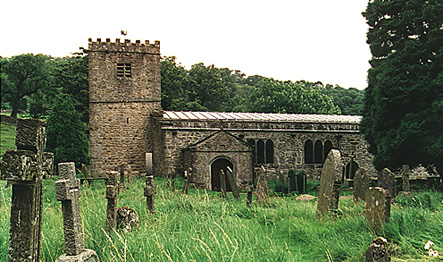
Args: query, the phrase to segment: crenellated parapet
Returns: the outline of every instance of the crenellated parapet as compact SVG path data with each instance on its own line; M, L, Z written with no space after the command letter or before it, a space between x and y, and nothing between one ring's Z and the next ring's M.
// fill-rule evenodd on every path
M97 38L95 42L93 42L92 38L88 38L88 50L85 50L85 52L109 52L132 53L140 53L145 54L160 55L160 41L156 40L152 45L148 39L143 42L137 39L134 43L129 39L122 40L118 38L113 43L109 37L103 42L101 38Z

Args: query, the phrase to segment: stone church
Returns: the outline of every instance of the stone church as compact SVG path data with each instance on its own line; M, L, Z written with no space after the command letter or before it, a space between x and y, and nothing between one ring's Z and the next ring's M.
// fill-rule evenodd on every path
M107 172L121 165L130 165L133 170L145 171L145 153L152 153L154 175L165 176L172 174L180 175L191 167L193 171L192 183L196 186L210 190L217 190L220 185L219 172L230 167L233 171L234 175L242 189L253 183L254 176L264 167L269 176L285 173L290 169L305 170L310 179L319 179L322 167L327 154L332 148L340 150L345 165L343 169L344 180L352 180L356 168L361 167L375 174L372 164L372 157L367 150L367 144L359 130L360 116L334 115L210 112L183 112L163 111L161 107L160 41L154 43L116 39L116 42L89 39L87 52L89 61L89 102L90 118L89 129L91 168L91 174L97 176L105 176Z

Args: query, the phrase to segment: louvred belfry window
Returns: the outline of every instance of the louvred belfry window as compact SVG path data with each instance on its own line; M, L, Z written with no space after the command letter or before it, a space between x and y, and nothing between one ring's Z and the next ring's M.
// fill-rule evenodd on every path
M117 76L119 77L123 77L128 78L132 77L131 63L118 63L117 66Z

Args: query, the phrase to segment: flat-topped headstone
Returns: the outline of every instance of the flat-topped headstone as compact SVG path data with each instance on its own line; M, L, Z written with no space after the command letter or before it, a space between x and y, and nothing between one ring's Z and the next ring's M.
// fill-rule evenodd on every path
M234 198L240 201L241 201L240 195L240 191L236 180L233 174L233 171L228 165L227 170L227 174L228 180L231 186L231 188Z
M410 191L410 181L409 181L411 173L411 170L410 170L408 165L403 165L402 168L402 191Z
M62 201L65 247L65 253L61 259L57 259L56 261L80 261L91 261L92 257L94 262L99 260L95 252L88 251L89 257L85 257L85 254L79 255L85 251L79 204L79 198L81 195L80 180L75 178L75 165L72 161L68 163L59 163L58 167L60 180L55 182L56 194L57 200Z
M395 197L395 175L387 168L385 168L379 172L378 181L378 187L380 187L388 190L391 196L391 197Z
M107 206L106 227L108 231L111 231L116 229L117 204L117 199L119 192L119 180L118 182L119 173L116 171L112 171L108 173L108 178L105 179L106 187L106 197L108 201Z
M363 168L358 168L355 174L354 181L354 200L356 201L361 200L365 200L365 196L370 184L370 178L369 176Z
M342 175L343 165L340 152L336 149L332 149L329 153L326 159L321 173L320 184L317 207L317 217L319 218L322 216L327 215L331 213L335 214L338 209L338 205L341 182L342 182Z
M41 221L42 213L42 178L44 173L42 169L44 159L43 159L46 140L46 126L44 122L39 120L26 120L20 119L17 122L16 135L16 142L17 150L7 150L3 156L1 164L1 179L12 183L12 199L10 221L9 248L9 262L15 261L38 262L40 257Z
M157 193L156 188L154 181L154 177L151 175L146 177L146 186L144 189L144 195L146 196L147 200L147 207L150 212L154 215L155 215L155 194Z
M365 218L369 226L374 232L378 232L378 231L384 223L389 222L390 216L390 208L391 196L388 190L380 187L370 187L367 192L365 198L366 202L365 209Z

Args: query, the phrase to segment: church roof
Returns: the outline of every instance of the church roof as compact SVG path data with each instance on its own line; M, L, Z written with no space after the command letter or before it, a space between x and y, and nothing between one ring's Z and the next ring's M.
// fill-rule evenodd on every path
M222 112L193 112L171 111L164 111L163 118L166 120L202 120L206 121L210 120L215 121L219 120L242 121L252 121L275 122L291 122L314 123L342 123L359 124L361 120L361 116L341 115L306 114L288 114L266 113L244 113Z

